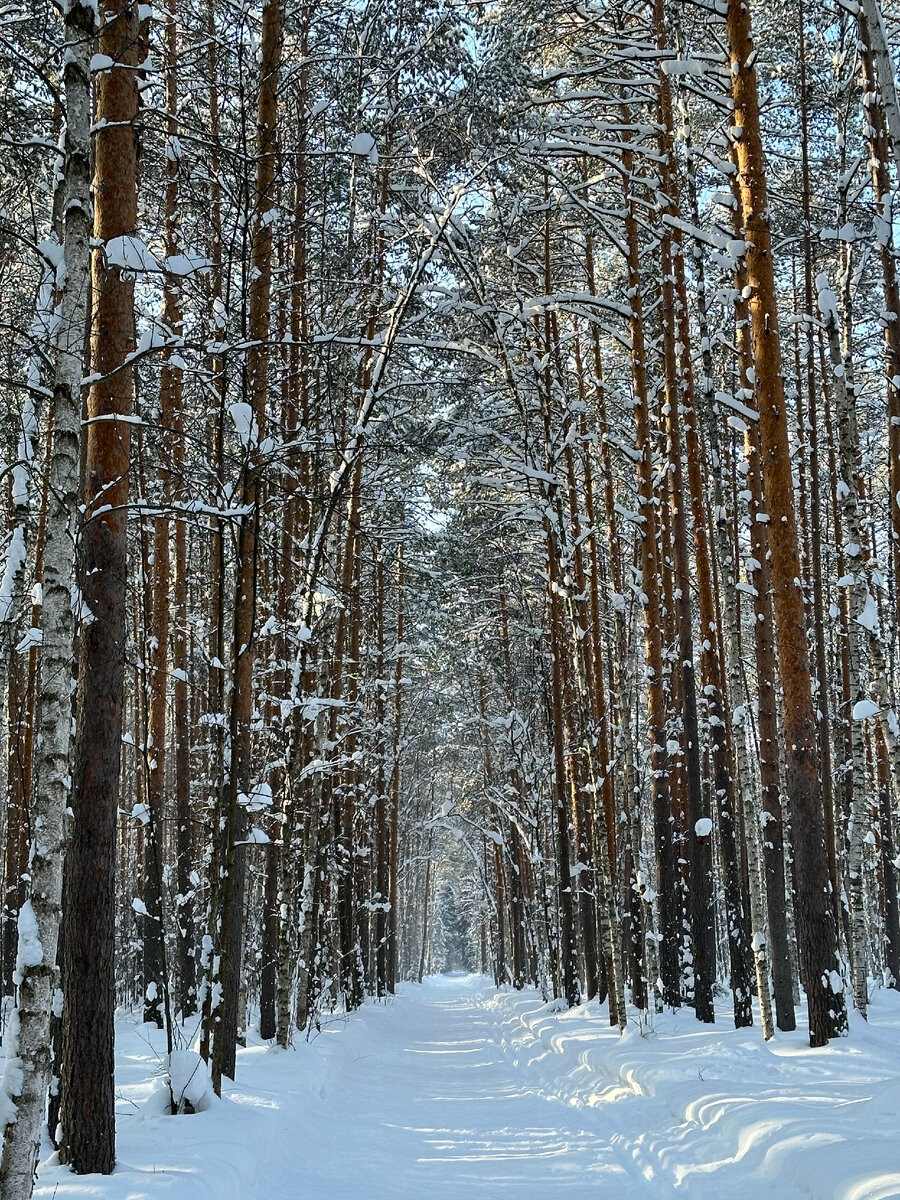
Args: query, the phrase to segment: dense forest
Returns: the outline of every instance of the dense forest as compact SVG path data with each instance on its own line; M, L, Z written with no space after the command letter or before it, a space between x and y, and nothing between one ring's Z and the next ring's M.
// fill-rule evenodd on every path
M111 1172L115 1163L113 1063L116 1006L132 1007L206 1062L218 1092L249 1026L287 1048L323 1018L438 970L468 969L570 1006L604 1000L614 1026L684 1005L707 1024L727 992L737 1028L758 1022L762 1039L794 1028L802 1001L813 1047L843 1035L878 987L900 988L900 305L894 199L900 176L900 105L893 61L900 7L875 0L260 0L29 0L0 7L0 810L2 814L3 1196L29 1200L44 1120L74 1172Z

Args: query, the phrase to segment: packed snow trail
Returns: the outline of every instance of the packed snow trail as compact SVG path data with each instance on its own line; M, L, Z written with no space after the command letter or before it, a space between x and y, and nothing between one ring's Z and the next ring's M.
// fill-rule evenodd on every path
M395 1021L381 1021L378 1041L355 1061L341 1088L340 1104L356 1114L335 1139L334 1156L321 1167L321 1187L302 1194L351 1200L369 1195L420 1200L507 1196L512 1200L547 1200L547 1196L588 1197L599 1183L616 1183L620 1197L646 1196L645 1190L631 1190L622 1164L611 1146L602 1122L552 1102L533 1089L504 1055L495 1025L468 985L438 979L425 982L416 1003L403 1005ZM347 1129L356 1141L353 1162L346 1158Z
M763 1194L776 1200L883 1200L900 1196L900 1150L895 1136L900 1087L900 996L882 992L875 999L872 1025L855 1022L851 1038L820 1051L805 1050L802 1029L765 1047L758 1029L736 1032L723 1021L715 1028L700 1026L688 1011L659 1018L652 1037L635 1024L620 1039L598 1004L557 1013L534 993L494 992L483 979L450 975L403 987L396 999L329 1022L313 1040L285 1053L257 1043L238 1053L238 1082L205 1112L173 1118L165 1115L158 1032L124 1019L118 1024L119 1164L114 1177L75 1177L49 1159L41 1166L38 1200L452 1200L483 1197L531 1200L570 1198L749 1200Z

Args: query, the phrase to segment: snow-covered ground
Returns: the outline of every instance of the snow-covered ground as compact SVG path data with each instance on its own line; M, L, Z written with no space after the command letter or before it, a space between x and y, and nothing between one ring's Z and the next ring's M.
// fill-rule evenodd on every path
M119 1165L113 1177L75 1177L49 1160L42 1165L36 1196L44 1200L449 1200L485 1196L524 1200L671 1197L729 1200L763 1196L778 1200L885 1200L900 1193L900 994L876 994L869 1025L855 1019L850 1038L818 1051L808 1049L803 1028L764 1046L758 1029L734 1032L723 1007L718 1027L701 1027L687 1011L657 1018L652 1032L632 1025L620 1039L596 1004L554 1013L534 993L496 992L481 978L450 976L404 986L398 998L328 1024L313 1040L285 1053L256 1043L239 1052L237 1083L205 1112L176 1118L162 1114L161 1041L156 1032L123 1017L118 1027Z

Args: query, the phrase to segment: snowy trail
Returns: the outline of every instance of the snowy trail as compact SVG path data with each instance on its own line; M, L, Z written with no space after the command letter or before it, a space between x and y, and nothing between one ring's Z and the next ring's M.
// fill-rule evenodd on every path
M237 1084L205 1113L175 1119L162 1114L156 1032L123 1019L118 1026L119 1166L112 1178L76 1178L50 1161L42 1166L36 1196L41 1200L419 1200L590 1198L611 1187L618 1199L753 1200L762 1193L777 1200L881 1200L900 1196L900 1149L896 1139L900 1090L900 996L879 993L870 1027L857 1021L851 1039L821 1051L805 1050L803 1030L764 1046L758 1030L701 1027L689 1013L667 1014L649 1039L634 1026L620 1039L596 1004L557 1014L533 993L493 992L482 978L446 977L404 987L397 999L332 1022L310 1042L283 1054L259 1043L239 1052Z
M647 1196L645 1188L631 1189L624 1167L601 1122L554 1103L532 1087L504 1054L495 1025L470 989L456 981L433 981L424 984L417 1004L404 1006L398 1020L380 1022L380 1040L354 1062L354 1075L341 1090L341 1102L359 1117L346 1122L358 1138L359 1162L328 1162L321 1176L322 1190L312 1196L363 1197L375 1169L381 1177L374 1194L395 1197L509 1196L518 1200L545 1200L549 1194L588 1197L597 1182L615 1183L621 1197Z

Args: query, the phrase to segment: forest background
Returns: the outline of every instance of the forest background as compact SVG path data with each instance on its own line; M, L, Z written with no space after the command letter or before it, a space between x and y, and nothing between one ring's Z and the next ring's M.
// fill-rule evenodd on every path
M0 285L3 549L0 571L0 803L3 823L4 1195L29 1197L47 1099L63 1159L80 1173L114 1168L113 1017L116 1004L139 1005L179 1049L179 1018L201 1014L200 1055L219 1090L248 1020L283 1046L332 1008L352 1008L434 968L473 967L564 1001L608 997L610 1021L682 1004L710 1023L716 991L731 990L735 1024L792 1030L804 996L813 1046L846 1032L849 1003L865 1016L871 990L900 979L896 828L900 786L897 710L900 552L900 328L893 202L900 157L893 3L589 1L298 3L34 3L1 8Z

